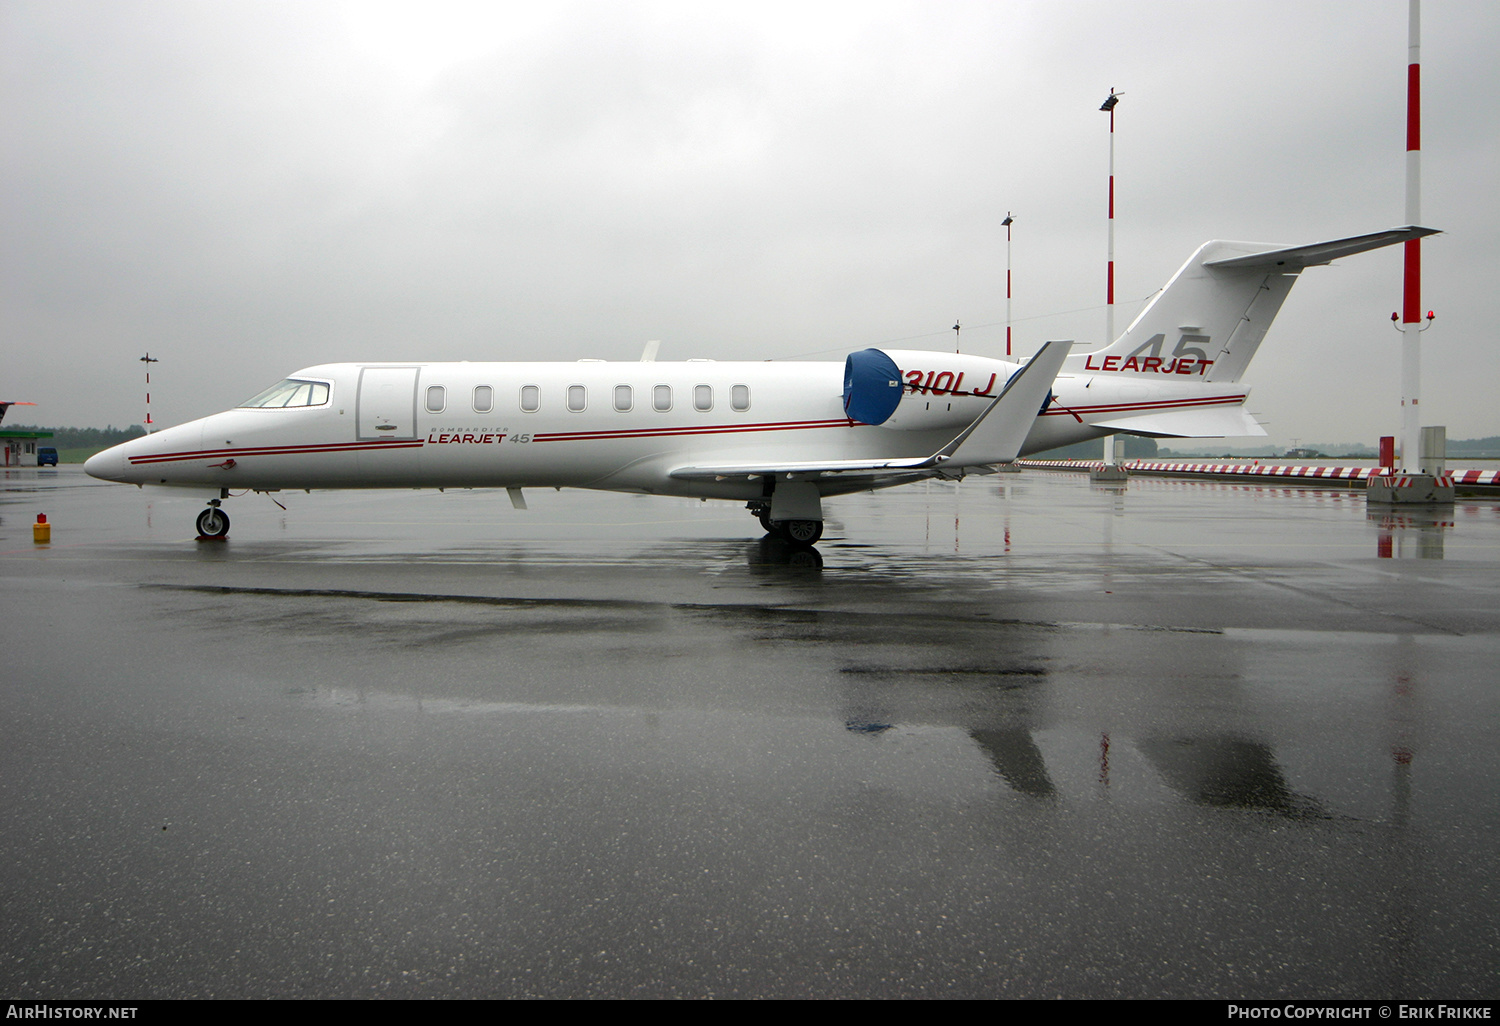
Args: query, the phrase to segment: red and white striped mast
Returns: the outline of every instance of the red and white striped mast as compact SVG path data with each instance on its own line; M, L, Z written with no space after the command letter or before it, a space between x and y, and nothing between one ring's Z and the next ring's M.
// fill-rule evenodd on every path
M1002 224L1007 230L1006 298L1007 302L1006 331L1006 356L1010 357L1012 353L1012 285L1011 262L1011 227L1013 223L1013 215L1008 210L1007 215Z
M1404 245L1402 380L1402 443L1401 466L1405 473L1417 473L1420 468L1420 397L1421 267L1421 239L1410 239ZM1420 0L1409 0L1409 30L1407 84L1407 112L1405 224L1416 225L1420 220Z
M1107 278L1106 285L1106 335L1103 345L1108 346L1114 341L1114 254L1115 180L1114 168L1115 150L1115 109L1120 95L1112 87L1109 96L1099 109L1109 114L1108 228ZM1103 462L1108 467L1115 465L1115 434L1108 434L1103 439Z
M1106 291L1106 336L1103 343L1107 346L1114 341L1114 257L1115 179L1114 168L1115 146L1115 117L1114 110L1121 95L1112 89L1108 97L1099 109L1109 114L1108 232L1107 276Z
M156 358L152 358L148 352L140 359L145 365L145 381L146 385L145 400L146 409L144 425L147 433L151 433L153 423L150 410L150 364L160 361Z

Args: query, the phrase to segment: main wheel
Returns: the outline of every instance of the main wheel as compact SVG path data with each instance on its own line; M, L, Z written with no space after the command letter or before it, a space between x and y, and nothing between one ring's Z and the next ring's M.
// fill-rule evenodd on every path
M201 512L197 519L196 524L200 537L213 538L221 538L227 535L230 526L230 522L227 514L217 507L209 507Z
M775 533L776 527L770 518L768 509L756 514L759 521L762 526L767 533Z
M823 522L814 520L791 520L780 522L776 525L785 540L795 545L809 546L815 544L821 537L823 530Z

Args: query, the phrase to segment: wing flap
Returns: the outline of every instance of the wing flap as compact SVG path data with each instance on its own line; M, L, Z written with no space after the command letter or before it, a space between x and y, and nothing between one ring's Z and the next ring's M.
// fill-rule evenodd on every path
M712 465L677 468L668 473L671 478L694 480L723 480L742 477L749 478L772 476L827 476L852 473L877 476L900 475L933 468L937 465L932 456L915 458L866 461L792 461L780 463Z

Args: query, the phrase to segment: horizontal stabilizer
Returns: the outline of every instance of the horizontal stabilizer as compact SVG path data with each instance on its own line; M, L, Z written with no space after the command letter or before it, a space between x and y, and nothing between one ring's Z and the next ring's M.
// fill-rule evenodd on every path
M1118 338L1105 348L1082 356L1080 372L1099 370L1149 374L1155 369L1171 367L1178 373L1194 373L1210 383L1234 383L1241 378L1301 272L1308 267L1330 263L1336 259L1437 234L1435 229L1411 225L1363 235L1293 247L1269 243L1217 240L1204 243Z
M1239 256L1205 260L1203 266L1213 268L1281 268L1287 271L1299 270L1305 267L1323 265L1340 258L1436 234L1441 230L1417 226L1405 226L1365 235L1295 247L1271 250Z
M1219 407L1160 412L1093 423L1094 426L1120 432L1150 437L1210 438L1246 436L1264 436L1268 434L1253 417L1241 407Z

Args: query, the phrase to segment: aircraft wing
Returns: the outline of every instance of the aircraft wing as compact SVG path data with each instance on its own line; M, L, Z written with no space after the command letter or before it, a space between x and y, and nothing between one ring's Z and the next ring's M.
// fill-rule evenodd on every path
M850 473L875 476L902 475L936 468L942 462L933 457L868 461L804 461L776 463L696 466L673 469L669 476L674 478L698 480L720 480L737 477L763 477L767 476L790 477L809 476L816 477Z
M1000 394L980 416L934 457L956 462L960 466L1011 462L1016 458L1039 412L1050 403L1052 385L1074 343L1055 339L1046 343L1005 385Z
M919 475L946 467L957 468L1013 461L1048 397L1051 387L1073 343L1067 341L1050 341L1019 371L1011 376L998 396L962 432L931 456L921 457L842 461L838 460L692 466L673 469L668 475L678 479L719 480L737 477L824 477L848 474L874 478Z

